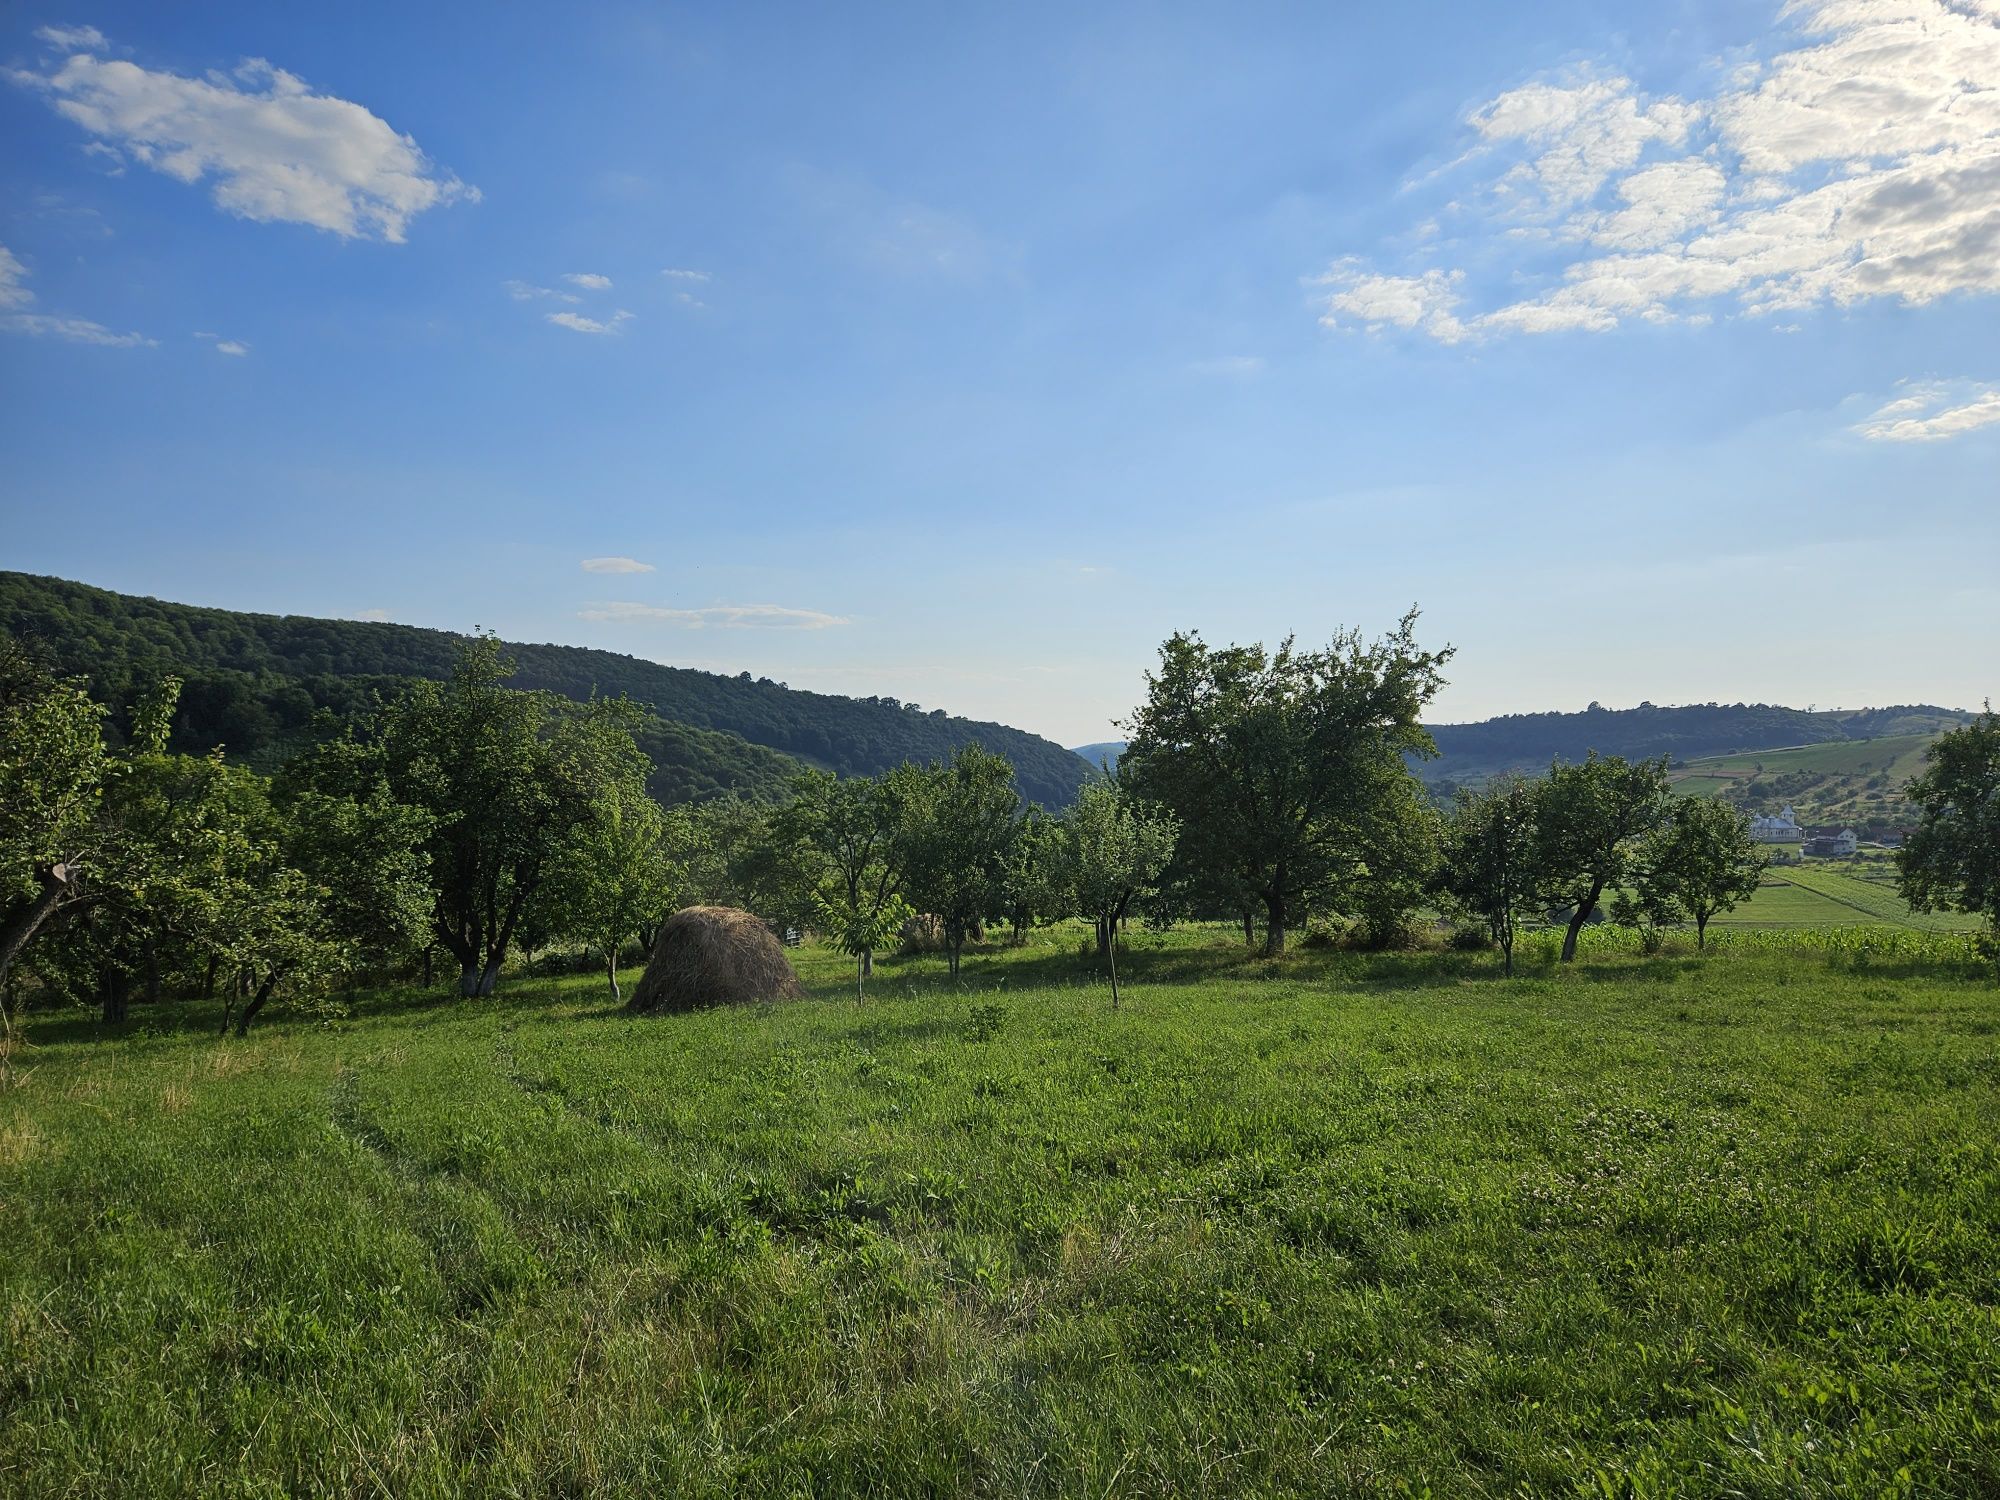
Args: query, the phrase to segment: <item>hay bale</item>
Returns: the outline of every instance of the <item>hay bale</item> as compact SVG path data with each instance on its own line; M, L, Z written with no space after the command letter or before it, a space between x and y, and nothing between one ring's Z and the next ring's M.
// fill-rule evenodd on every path
M680 1012L719 1005L798 998L805 993L777 938L761 920L746 911L723 907L696 906L679 910L660 927L646 969L627 1006L636 1012Z

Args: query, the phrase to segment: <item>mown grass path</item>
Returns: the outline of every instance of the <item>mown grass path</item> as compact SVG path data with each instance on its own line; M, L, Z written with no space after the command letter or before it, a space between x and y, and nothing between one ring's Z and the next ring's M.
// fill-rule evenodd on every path
M497 1002L377 1000L334 1027L292 1022L228 1043L186 1029L100 1040L70 1017L31 1021L27 1080L0 1102L0 1489L12 1494L1346 1494L1991 1494L2000 1489L2000 996L1981 976L1760 955L1605 961L1504 985L1484 957L1300 955L1267 965L1225 948L1138 943L1127 1009L1114 1016L1067 938L971 961L957 991L926 961L886 965L866 1006L853 1003L839 959L807 956L817 999L782 1008L630 1020L581 982L523 981Z

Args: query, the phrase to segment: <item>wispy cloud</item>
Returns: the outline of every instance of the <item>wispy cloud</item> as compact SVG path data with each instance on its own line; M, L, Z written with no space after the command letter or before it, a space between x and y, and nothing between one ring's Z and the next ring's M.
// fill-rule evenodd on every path
M1514 333L1612 329L1630 321L1701 322L1719 313L1767 314L1885 299L1918 305L1956 294L2000 291L2000 12L1994 0L1795 0L1783 10L1787 28L1761 62L1719 72L1726 82L1709 97L1648 96L1623 75L1587 68L1502 93L1468 114L1469 149L1444 175L1483 170L1445 212L1470 248L1468 266L1383 265L1347 256L1315 280L1324 324L1381 333L1408 329L1448 343ZM1508 302L1479 294L1537 280L1534 254L1575 246L1531 294Z
M593 574L643 574L655 571L654 565L623 556L585 558L581 563L582 570Z
M622 332L623 326L634 317L630 310L620 309L608 319L598 319L567 311L547 313L543 316L550 323L580 333L594 335L610 335Z
M1941 382L1906 383L1900 395L1884 404L1852 430L1870 441L1901 442L1934 442L1954 438L2000 422L2000 384Z
M750 628L815 630L851 624L848 618L812 610L766 604L720 605L697 608L673 608L626 602L614 602L579 610L580 619L596 622L638 622L661 623L684 628Z
M213 200L224 211L252 221L305 224L346 237L402 242L414 217L444 203L477 201L479 191L433 163L413 140L358 103L314 91L304 80L259 58L197 78L94 55L106 42L93 28L46 28L38 35L59 48L82 48L46 68L10 70L11 81L44 96L58 112L118 154L189 185L210 181Z
M50 25L38 28L34 34L39 40L59 50L93 52L104 50L108 43L103 33L93 26L66 27Z
M552 300L578 305L582 299L575 294L541 286L517 279L510 279L503 284L513 299L517 301Z
M561 279L580 288L591 291L609 290L613 284L611 278L597 273L566 273Z
M713 279L711 273L703 270L682 268L665 268L660 273L661 277L696 283L707 283Z
M0 330L33 337L49 338L104 347L151 347L156 341L139 333L118 333L94 321L76 317L28 311L38 299L26 285L27 269L5 246L0 246Z
M221 339L215 332L197 331L193 336L198 340L210 342L219 354L238 357L247 356L250 352L250 346L243 341L231 339Z

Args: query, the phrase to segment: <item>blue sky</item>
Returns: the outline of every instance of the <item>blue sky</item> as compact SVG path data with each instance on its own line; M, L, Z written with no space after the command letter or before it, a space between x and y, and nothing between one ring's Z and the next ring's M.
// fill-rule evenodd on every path
M1 564L199 604L496 630L1006 720L1071 743L1110 736L1166 633L1196 627L1214 642L1385 628L1417 602L1425 640L1459 647L1437 718L1650 701L1975 702L1994 690L2000 626L2000 0L1716 4L1339 7L808 7L14 6L0 20Z

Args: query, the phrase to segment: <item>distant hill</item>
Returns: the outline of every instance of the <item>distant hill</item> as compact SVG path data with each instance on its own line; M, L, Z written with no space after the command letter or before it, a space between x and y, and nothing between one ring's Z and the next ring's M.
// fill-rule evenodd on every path
M1895 738L1907 743L1920 742L1969 720L1963 711L1924 705L1858 710L1808 711L1765 705L1698 705L1664 708L1645 705L1634 709L1512 715L1479 722L1429 726L1441 752L1438 758L1416 762L1417 773L1428 782L1477 782L1505 772L1539 773L1553 760L1580 761L1592 750L1634 759L1667 755L1679 762L1700 757L1813 745L1845 745ZM1125 741L1109 741L1074 747L1074 752L1094 766L1123 754Z
M317 707L350 713L399 679L444 677L459 638L451 633L403 625L233 612L131 596L53 578L0 571L0 629L39 641L63 670L89 677L94 695L114 710L114 728L142 685L168 670L187 678L175 741L189 750L220 743L251 763L273 762L297 742ZM769 679L723 676L589 648L509 643L519 688L551 690L574 699L621 694L649 707L655 718L642 737L657 766L653 790L666 801L696 800L728 791L769 798L801 763L851 774L877 774L909 760L930 763L973 741L1013 762L1023 796L1050 808L1066 808L1089 773L1075 755L1052 742L1014 728L923 711L890 698L858 699L790 689Z
M1114 767L1125 751L1127 742L1120 740L1093 743L1073 748L1073 753L1081 757L1093 768L1099 768L1108 760Z
M1693 705L1666 708L1645 704L1633 709L1511 715L1474 723L1429 726L1442 754L1417 766L1426 781L1474 781L1511 771L1544 771L1552 759L1581 760L1591 751L1634 759L1667 755L1678 761L1716 755L1913 735L1932 735L1970 720L1964 711L1929 705L1910 705L1876 709L1809 711L1770 705Z
M1918 814L1905 798L1906 784L1924 768L1935 734L1919 733L1689 759L1669 774L1676 795L1720 797L1747 813L1776 813L1789 805L1806 828L1852 828L1862 839L1877 839L1915 824Z

